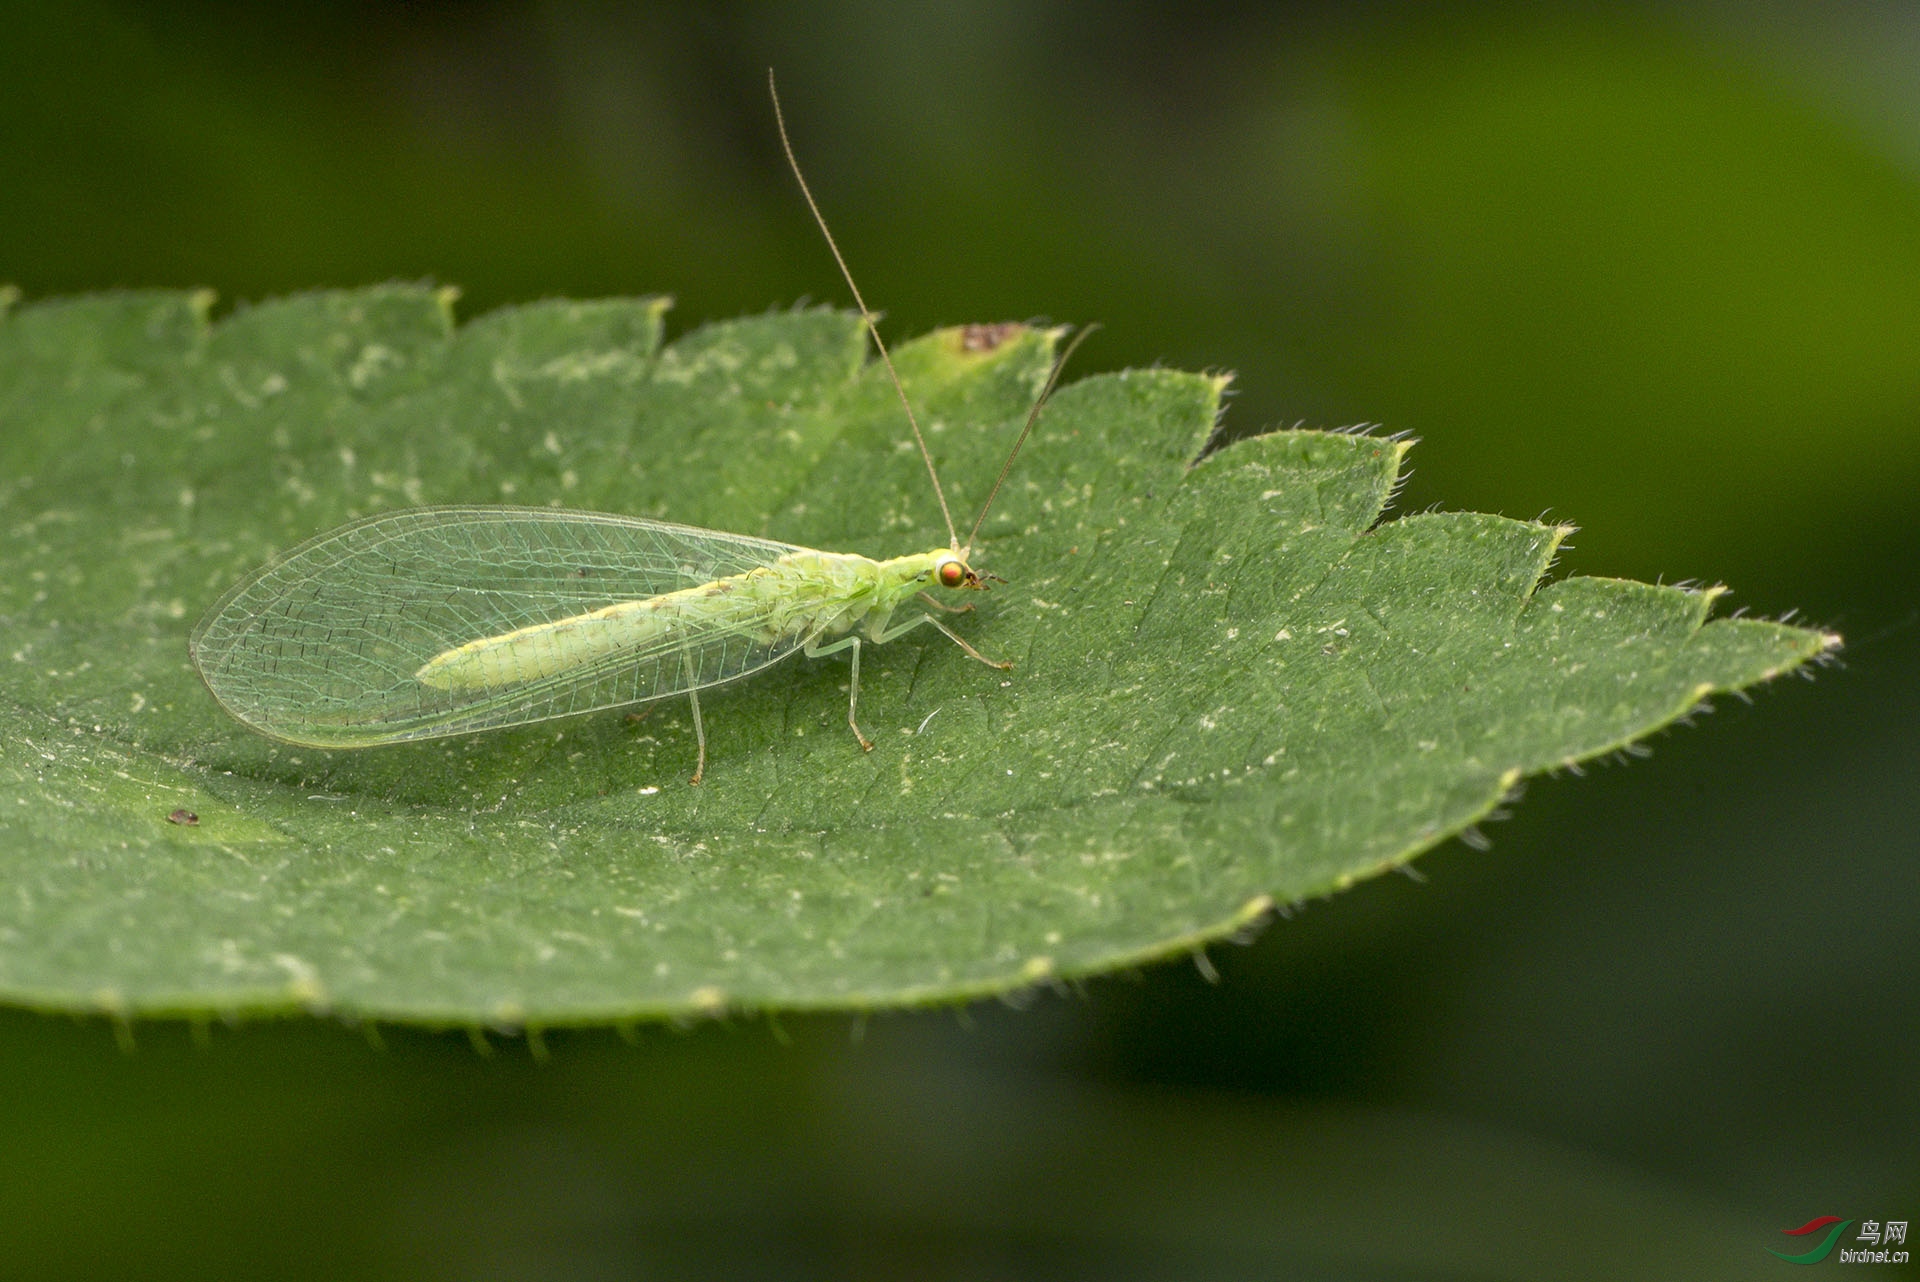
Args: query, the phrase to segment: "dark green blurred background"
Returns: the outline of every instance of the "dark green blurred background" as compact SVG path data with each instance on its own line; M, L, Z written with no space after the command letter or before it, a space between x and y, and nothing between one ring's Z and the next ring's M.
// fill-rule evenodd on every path
M1920 1220L1920 306L1920 7L1710 3L1634 7L872 5L627 7L483 4L0 4L0 276L34 297L119 286L214 286L227 301L401 277L459 284L464 315L537 296L672 292L678 327L843 291L779 160L762 82L775 64L800 153L868 294L901 336L941 323L1038 317L1106 323L1077 372L1149 363L1238 371L1232 428L1374 422L1421 437L1402 503L1570 518L1585 528L1563 564L1579 572L1732 583L1732 604L1845 632L1845 662L1654 740L1652 760L1538 782L1484 852L1453 842L1396 876L1302 910L1202 967L1177 964L1008 1007L563 1036L476 1053L464 1038L303 1022L205 1030L139 1025L128 1056L106 1024L0 1012L0 1276L602 1277L1755 1277L1791 1271L1761 1251L1813 1215Z

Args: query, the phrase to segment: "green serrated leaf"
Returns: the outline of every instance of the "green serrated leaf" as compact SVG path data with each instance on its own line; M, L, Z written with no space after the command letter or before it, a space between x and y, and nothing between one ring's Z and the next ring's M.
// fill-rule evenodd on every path
M1008 579L960 629L1014 672L994 674L930 633L867 651L860 710L879 747L863 755L845 727L844 663L796 661L708 696L709 782L690 789L691 722L678 702L461 740L334 755L261 741L222 716L187 664L186 631L231 581L278 549L357 515L419 503L502 502L605 508L882 557L942 544L946 535L889 383L867 363L858 317L816 309L711 325L661 347L661 300L538 303L454 326L443 294L384 288L281 299L210 324L201 295L125 294L28 305L0 322L0 520L10 553L0 589L0 996L47 1008L181 1014L309 1009L430 1022L555 1025L750 1007L857 1007L966 998L1182 951L1409 859L1489 813L1521 777L1618 748L1684 714L1710 693L1761 682L1836 644L1819 631L1708 616L1714 592L1581 578L1540 586L1565 529L1474 514L1429 514L1381 523L1405 446L1371 436L1280 431L1201 456L1219 414L1222 380L1161 370L1091 377L1060 390L983 531L975 563ZM942 330L897 354L960 519L969 519L1048 368L1054 333Z

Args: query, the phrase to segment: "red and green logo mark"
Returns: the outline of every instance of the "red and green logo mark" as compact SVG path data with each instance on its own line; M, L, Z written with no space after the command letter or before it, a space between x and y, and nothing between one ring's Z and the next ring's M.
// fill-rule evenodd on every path
M1789 1263L1811 1265L1825 1260L1833 1249L1840 1236L1854 1221L1829 1215L1814 1218L1800 1227L1783 1230L1784 1235L1806 1239L1824 1230L1828 1230L1819 1243L1803 1253L1791 1254L1767 1248L1768 1252Z

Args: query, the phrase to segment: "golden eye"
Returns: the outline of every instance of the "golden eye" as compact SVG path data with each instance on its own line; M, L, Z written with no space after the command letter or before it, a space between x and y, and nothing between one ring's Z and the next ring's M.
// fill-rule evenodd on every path
M958 588L965 582L967 575L966 567L959 561L949 561L942 564L937 571L940 583L946 588Z

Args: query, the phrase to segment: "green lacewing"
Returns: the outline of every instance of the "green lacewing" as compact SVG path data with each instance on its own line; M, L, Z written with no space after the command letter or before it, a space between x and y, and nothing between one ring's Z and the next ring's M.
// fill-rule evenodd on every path
M486 506L427 507L377 514L317 536L253 571L223 595L190 635L192 660L216 699L235 719L276 740L322 748L358 748L478 732L687 695L698 745L694 784L704 775L706 750L698 691L750 675L798 651L810 657L850 651L849 725L863 750L873 746L856 721L861 646L884 643L922 626L934 627L974 659L1000 669L931 612L893 620L904 606L962 614L973 607L942 604L928 590L976 591L990 580L970 565L973 541L1084 328L1055 363L964 544L958 536L930 453L890 356L793 153L770 72L769 87L783 150L903 405L951 538L945 547L883 560L641 518L557 509Z

